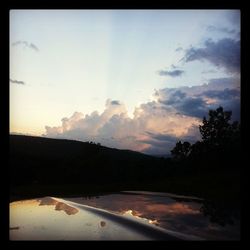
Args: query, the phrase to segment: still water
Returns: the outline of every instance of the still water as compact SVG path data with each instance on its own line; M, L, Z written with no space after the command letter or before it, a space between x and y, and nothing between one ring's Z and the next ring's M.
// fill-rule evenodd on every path
M240 240L240 211L218 207L214 204L203 201L194 197L186 197L163 193L137 192L128 191L126 192L116 193L97 196L66 198L46 197L28 200L17 201L10 203L10 239L13 240Z

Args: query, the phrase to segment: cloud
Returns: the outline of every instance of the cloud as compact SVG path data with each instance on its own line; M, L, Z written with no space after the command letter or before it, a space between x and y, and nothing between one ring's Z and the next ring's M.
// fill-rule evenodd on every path
M205 102L201 97L191 96L187 96L187 93L177 89L170 89L166 91L168 92L168 94L167 98L161 99L159 99L159 102L167 106L170 106L175 108L177 112L178 112L185 115L197 117L199 118L204 116L204 115L207 111L206 103Z
M231 100L235 98L239 98L240 94L240 90L238 89L225 89L221 91L215 90L211 90L205 91L201 94L203 95L211 98L217 98L223 100Z
M219 103L220 103L220 106L223 106L225 110L231 110L232 112L232 119L235 120L240 120L240 89L236 88L234 89L230 89L226 88L228 89L220 90L222 91L212 90L205 91L200 95L203 96L203 99L212 100L214 104Z
M24 85L25 83L26 82L15 80L10 79L10 81L11 83Z
M121 104L118 100L114 100L110 102L112 103L110 104L115 105L121 105Z
M71 117L66 117L61 120L61 124L56 127L45 126L46 131L44 135L47 137L72 139L84 141L92 141L99 142L103 145L117 148L134 150L150 154L168 154L178 140L193 142L200 139L198 127L202 120L203 116L207 116L208 110L216 108L221 105L227 110L233 110L233 119L240 118L240 78L216 78L210 80L207 84L189 87L167 88L156 90L154 96L154 100L140 105L134 109L133 117L129 117L125 104L117 100L107 99L104 111L99 114L96 110L90 114L84 114L80 112L73 113Z
M166 70L160 70L159 73L158 71L159 75L163 76L178 77L182 75L183 75L184 71L182 70L178 70L179 69L170 71ZM176 68L175 65L174 68Z
M155 94L157 101L163 104L166 109L173 108L179 113L189 116L200 118L206 115L209 109L214 109L219 106L222 106L226 109L233 110L233 119L239 119L240 115L240 78L216 78L212 79L206 84L198 86L173 88L167 88L159 90Z
M240 89L240 78L236 77L226 77L224 78L214 78L210 79L207 86L207 90L217 89L218 90L223 90L227 88L231 88L229 89L235 88Z
M150 146L148 148L144 150L144 153L158 155L165 155L170 153L170 152L176 144L176 142L180 140L184 141L188 141L191 143L193 143L201 139L198 126L190 126L186 135L181 137L180 137L158 133L148 133L150 136L150 138L141 142L146 143Z
M240 26L240 21L241 15L240 10L232 10L227 13L227 17L231 24L232 24L238 27Z
M34 44L32 43L26 42L28 41L24 41L18 40L20 41L17 41L13 43L12 42L12 46L16 46L23 45L23 48L29 48L36 51L37 52L39 51L38 47Z
M182 51L184 49L181 47L179 47L174 50L177 52Z
M205 115L206 115L208 109L207 108L206 102L201 98L193 97L187 97L189 98L184 98L184 100L178 105L176 107L177 110L182 113L189 116L194 116L199 118L204 116Z
M29 47L32 49L36 50L34 51L39 51L38 47L32 43L30 43Z
M211 31L212 32L216 31L225 33L230 34L235 34L239 33L234 29L230 29L225 27L217 27L212 25L208 25L210 26L207 26L207 31Z
M200 73L205 74L216 73L216 71L214 70L205 70Z
M152 133L148 132L149 138L145 140L141 140L142 143L145 143L149 145L149 147L144 151L145 153L157 154L165 154L171 150L175 145L179 138L173 135L172 135L157 133Z
M179 67L174 65L175 64L171 64L171 68L173 69L177 69Z
M111 100L109 98L106 103L106 109L100 114L95 111L89 115L85 115L80 112L75 112L71 117L62 119L60 126L55 127L45 126L46 132L43 136L55 138L59 138L74 139L84 141L92 141L99 142L103 145L111 147L135 150L143 152L151 145L145 142L150 139L150 134L144 132L147 131L154 133L162 133L167 134L170 136L180 136L185 135L190 127L194 124L198 125L199 121L195 118L176 114L175 110L162 108L160 103L156 102L149 102L141 105L135 109L133 118L129 117L124 104L120 103L120 105L113 105Z
M231 73L240 73L240 41L238 40L234 40L229 38L225 38L215 42L210 39L208 39L205 43L205 47L201 48L197 48L193 47L187 50L185 55L183 59L184 59L185 62L189 62L197 60L204 61L204 60L208 61L219 68L223 68L227 71Z

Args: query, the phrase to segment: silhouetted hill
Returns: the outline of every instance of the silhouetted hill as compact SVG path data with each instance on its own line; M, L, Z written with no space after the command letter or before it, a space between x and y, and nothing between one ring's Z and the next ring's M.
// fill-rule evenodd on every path
M120 150L106 147L92 143L58 139L53 139L38 137L15 135L10 135L10 153L11 199L18 199L28 197L51 196L59 195L63 196L68 195L78 195L105 192L112 192L124 190L143 190L165 192L170 192L178 194L196 196L204 198L215 199L222 202L239 200L240 194L240 167L239 169L240 158L232 154L224 154L201 155L196 159L185 159L181 161L175 161L169 158L157 157L151 156L128 150Z
M106 147L92 143L68 140L43 138L39 137L15 135L10 135L10 153L11 181L13 185L33 184L31 183L48 184L95 183L102 183L118 181L139 180L155 177L161 171L163 171L164 165L162 159L129 150L120 150Z

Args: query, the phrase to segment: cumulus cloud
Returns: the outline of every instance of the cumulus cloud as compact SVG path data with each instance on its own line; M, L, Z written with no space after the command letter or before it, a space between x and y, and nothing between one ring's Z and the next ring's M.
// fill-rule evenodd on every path
M24 85L26 83L23 81L15 80L9 79L11 83Z
M55 138L61 138L74 139L84 141L95 141L107 146L111 147L135 150L143 152L152 146L146 142L151 138L150 134L144 131L148 131L151 133L160 133L167 134L170 136L182 136L187 134L190 127L194 124L198 125L199 121L195 118L176 114L175 109L170 109L162 108L162 104L155 102L149 102L141 105L135 109L133 118L129 117L124 104L120 103L120 105L112 104L113 101L109 99L106 103L106 108L100 115L96 111L89 115L85 115L79 112L75 112L71 117L61 119L61 126L53 127L45 126L46 132L44 136Z
M168 88L157 90L154 95L155 100L142 104L134 109L133 117L129 117L125 104L117 100L108 99L103 112L99 114L96 110L90 114L84 114L80 112L76 112L70 117L66 117L61 120L61 125L56 127L46 126L46 132L44 136L55 138L61 138L74 139L84 141L94 141L106 146L124 149L129 149L139 151L150 154L168 154L178 140L186 140L192 142L200 139L198 127L203 117L207 115L209 109L214 109L221 105L227 110L233 110L233 115L239 118L240 102L240 87L238 78L222 78L220 79L212 79L206 84L198 86L173 88Z
M172 70L161 70L157 73L159 73L159 75L163 76L178 77L182 75L183 75L184 71L182 70L177 69L175 70L170 71Z
M20 41L17 41L13 43L12 42L12 46L23 46L23 48L29 48L37 52L39 51L38 47L34 44L32 43L26 42L28 41L24 41L18 40Z
M240 71L240 42L241 41L228 38L225 38L215 42L210 39L208 39L205 43L205 47L201 48L197 48L193 47L187 50L185 55L183 59L184 59L185 62L189 62L197 60L203 61L205 60L220 68L224 68L227 71L231 73L239 73Z

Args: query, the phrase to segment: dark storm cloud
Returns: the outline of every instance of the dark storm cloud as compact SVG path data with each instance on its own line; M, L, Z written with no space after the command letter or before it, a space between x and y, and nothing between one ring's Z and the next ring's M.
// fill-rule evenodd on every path
M157 73L159 73L159 75L164 76L177 77L181 76L184 72L183 70L178 70L179 69L175 70L171 70L173 71L165 70L161 70Z
M23 41L19 40L21 41L17 41L13 43L12 42L12 46L14 46L23 45L25 49L26 48L29 48L36 51L37 53L39 50L38 48L35 44L31 43L26 42L28 41Z
M24 85L25 83L26 82L15 80L10 79L10 81L11 83Z
M110 102L112 103L110 104L115 105L121 105L121 104L118 100L114 100Z
M240 41L238 40L234 40L229 38L225 38L215 42L210 39L208 39L205 43L205 47L201 48L197 48L193 47L187 50L184 58L185 62L189 62L197 60L203 61L206 60L218 67L222 67L226 69L228 71L232 73L239 73L240 71Z

